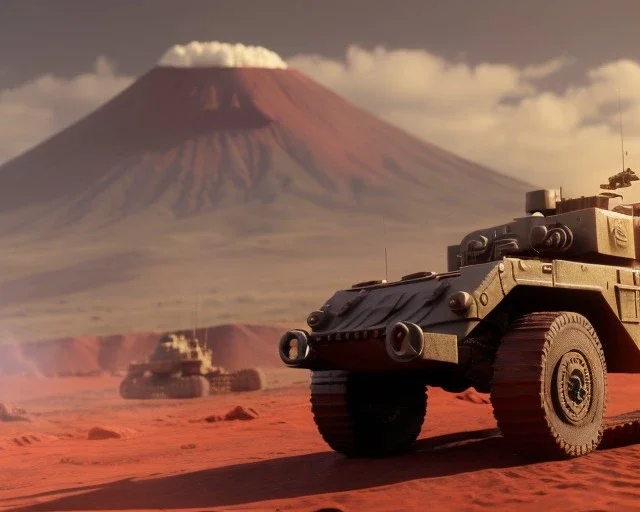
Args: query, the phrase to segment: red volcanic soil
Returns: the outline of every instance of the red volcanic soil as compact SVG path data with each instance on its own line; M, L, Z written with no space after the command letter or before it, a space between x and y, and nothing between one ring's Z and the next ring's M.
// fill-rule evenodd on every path
M310 410L308 388L300 385L251 393L228 394L187 401L123 401L115 393L119 380L112 377L43 379L20 377L0 378L1 390L21 389L21 406L31 413L32 422L0 423L0 504L5 510L28 511L161 510L272 511L279 510L314 511L326 506L345 511L455 510L476 511L511 511L570 510L575 512L636 510L640 494L637 472L640 445L601 450L580 458L567 461L527 464L505 449L488 404L461 399L437 389L430 389L428 418L414 454L382 460L349 460L329 450L316 431ZM617 414L637 407L640 378L611 374L608 413ZM238 406L257 411L255 420L206 421L211 417L223 417Z
M348 209L368 197L374 201L393 187L418 193L413 209L423 209L430 202L430 211L461 217L458 204L473 205L469 197L482 197L482 211L520 211L524 183L473 163L411 135L357 107L296 70L155 67L96 111L29 151L0 167L0 213L47 202L51 207L46 214L71 223L90 214L99 215L102 221L118 219L159 204L177 216L186 216L253 200L260 204L287 204L294 196L310 204L334 207L337 200ZM416 215L402 203L397 209Z
M123 335L72 337L26 343L12 343L0 344L0 375L24 375L55 376L88 375L125 370L131 360L142 360L148 356L155 347L161 333L148 332ZM276 348L280 337L291 326L277 325L228 324L198 329L195 335L213 351L214 364L232 370L249 367L282 367ZM193 331L178 331L190 336Z

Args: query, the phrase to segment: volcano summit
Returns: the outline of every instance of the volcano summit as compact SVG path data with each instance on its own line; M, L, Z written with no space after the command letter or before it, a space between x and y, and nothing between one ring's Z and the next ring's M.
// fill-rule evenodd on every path
M194 59L192 46L173 48L155 67L94 112L0 168L0 215L20 213L21 223L52 224L63 228L84 219L100 223L120 221L136 214L158 210L168 217L182 218L240 205L254 204L262 216L277 207L280 215L321 214L322 210L375 212L399 218L420 220L436 211L458 219L472 202L487 215L519 211L525 185L420 140L362 110L295 70L279 64L272 55L257 52L268 67L230 67L244 62L236 57L219 60L220 66L210 67L202 46Z

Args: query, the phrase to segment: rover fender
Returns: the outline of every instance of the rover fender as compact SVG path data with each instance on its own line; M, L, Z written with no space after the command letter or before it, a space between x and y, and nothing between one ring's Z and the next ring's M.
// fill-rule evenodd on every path
M586 317L594 327L599 336L607 361L609 372L640 372L640 269L622 268L604 265L562 260L544 261L529 259L505 258L498 269L503 297L498 293L487 293L487 307L479 312L482 317L493 314L502 317L507 325L526 314L543 309L547 311L573 311Z

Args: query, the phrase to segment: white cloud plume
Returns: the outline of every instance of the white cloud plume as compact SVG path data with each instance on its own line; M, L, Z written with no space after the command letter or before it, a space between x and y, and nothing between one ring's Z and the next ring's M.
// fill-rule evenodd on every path
M157 63L161 66L180 67L242 67L273 68L286 69L287 65L278 54L263 47L219 42L203 42L193 41L186 45L175 45L166 52Z
M347 50L344 60L328 59L318 55L298 55L288 60L290 67L296 68L360 106L420 137L470 159L543 186L563 186L570 194L591 194L611 174L620 170L621 158L618 107L618 87L620 88L628 166L640 168L640 63L627 60L611 62L587 72L583 85L566 87L561 93L544 90L538 80L558 72L570 62L562 58L523 68L501 64L486 63L473 67L463 63L452 63L425 51L413 50L387 50L381 47L369 51L352 45ZM640 200L640 193L625 192L625 198Z
M66 79L47 74L14 88L0 91L0 164L28 149L81 118L121 91L133 82L133 78L116 74L114 65L102 56L95 61L94 71L78 75L70 79Z

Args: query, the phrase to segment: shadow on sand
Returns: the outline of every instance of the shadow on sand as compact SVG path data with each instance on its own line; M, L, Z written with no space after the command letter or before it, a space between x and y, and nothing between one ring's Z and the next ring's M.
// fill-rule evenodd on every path
M99 486L95 485L20 497L20 501L73 492L78 494L62 497L48 502L10 509L14 511L65 511L132 510L155 508L170 509L197 508L230 506L275 499L284 499L369 488L413 480L454 475L491 468L503 468L522 464L522 460L505 450L502 438L496 428L454 434L418 440L415 452L399 457L373 460L349 459L331 451L272 459L143 480L123 479Z

